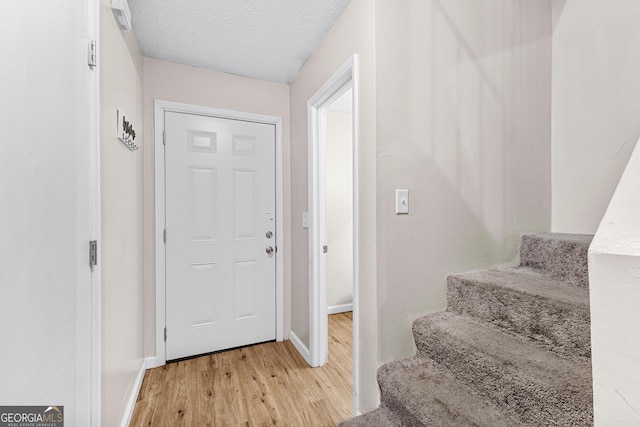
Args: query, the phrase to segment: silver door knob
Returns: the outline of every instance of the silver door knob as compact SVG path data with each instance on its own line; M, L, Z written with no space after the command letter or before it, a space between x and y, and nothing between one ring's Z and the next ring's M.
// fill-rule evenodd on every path
M269 246L266 249L266 253L268 254L272 254L274 251L273 247Z

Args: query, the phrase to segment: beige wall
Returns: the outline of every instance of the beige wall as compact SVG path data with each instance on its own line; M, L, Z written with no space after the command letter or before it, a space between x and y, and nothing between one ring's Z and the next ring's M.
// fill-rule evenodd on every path
M135 34L131 32L124 33L118 29L108 0L101 0L101 39L99 63L101 75L101 178L102 236L100 250L102 281L102 423L106 426L120 425L127 409L128 400L135 391L136 377L143 365L143 224L143 161L144 147L133 153L118 140L116 130L117 108L123 109L129 116L136 132L136 142L142 146L144 131L142 104L142 57Z
M636 0L622 0L611 2L596 0L554 0L553 57L552 176L553 184L552 227L554 231L586 233L594 233L603 215L640 132L640 50L637 45L640 38L640 3Z
M378 312L380 361L384 362L412 354L415 348L411 333L411 321L418 316L446 308L446 276L457 272L515 262L520 232L545 231L550 227L551 10L549 1L528 2L487 0L418 0L406 1L378 0L376 13L377 221ZM409 188L410 214L398 216L394 212L396 188Z
M289 86L256 80L204 69L171 63L148 58L144 58L144 109L146 133L144 143L144 170L145 194L144 198L145 240L144 278L145 286L144 300L145 308L145 332L144 347L146 356L155 356L155 235L154 164L154 99L281 117L283 125L282 145L283 157L284 248L281 252L284 256L284 333L287 338L290 325L290 278L289 274L291 261L289 215L290 210L289 139Z
M362 411L376 407L378 400L378 391L375 377L377 366L376 281L376 255L375 222L376 218L375 181L376 138L375 131L375 49L374 41L375 3L370 0L352 0L334 26L323 39L290 86L291 132L291 184L292 258L291 262L292 288L292 330L307 346L309 342L309 314L308 231L302 228L302 213L308 211L307 136L307 100L354 54L358 55L359 66L358 79L361 91L356 95L360 108L358 115L354 118L359 133L358 172L359 178L358 193L360 237L359 242L360 253L358 269L360 286L358 295L360 324L359 329L360 368L359 377L360 395L356 397Z
M327 254L327 306L330 307L353 303L353 207L352 152L353 148L352 137L352 115L348 113L334 112L328 111L326 121L327 131L326 170L326 203L327 243L330 249Z

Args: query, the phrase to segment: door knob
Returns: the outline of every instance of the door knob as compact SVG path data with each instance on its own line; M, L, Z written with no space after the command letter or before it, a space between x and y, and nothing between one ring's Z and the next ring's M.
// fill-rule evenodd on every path
M266 249L266 253L268 254L272 254L274 251L273 247L269 246Z

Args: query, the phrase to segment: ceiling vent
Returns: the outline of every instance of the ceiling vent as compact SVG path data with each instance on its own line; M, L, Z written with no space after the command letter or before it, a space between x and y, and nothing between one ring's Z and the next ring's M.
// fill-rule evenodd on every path
M111 0L111 8L119 28L123 31L130 31L132 27L131 24L131 14L129 6L127 0Z

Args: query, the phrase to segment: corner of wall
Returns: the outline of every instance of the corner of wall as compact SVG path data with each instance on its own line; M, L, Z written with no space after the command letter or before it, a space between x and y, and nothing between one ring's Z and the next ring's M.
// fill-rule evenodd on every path
M637 386L640 381L640 345L637 338L640 334L640 318L637 314L637 305L640 300L640 282L638 274L640 267L640 193L640 144L636 144L635 149L617 187L589 250L589 264L592 364L594 407L594 418L597 425L634 425L640 423L640 415L636 408L640 408L640 391Z
M102 301L102 425L118 425L128 412L127 402L135 401L138 381L144 368L143 334L144 330L144 273L142 268L143 254L143 177L144 129L142 95L142 55L134 32L122 33L116 25L108 0L101 1L99 65L100 69L101 126L101 218L102 224L100 250ZM140 150L132 151L117 138L117 109L124 109L136 132L136 142Z

